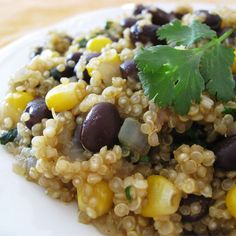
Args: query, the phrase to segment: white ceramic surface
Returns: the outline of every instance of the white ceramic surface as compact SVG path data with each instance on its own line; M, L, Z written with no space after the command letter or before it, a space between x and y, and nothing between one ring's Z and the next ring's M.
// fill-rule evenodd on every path
M13 173L12 168L13 159L11 155L6 152L1 145L0 150L0 236L16 235L21 236L100 236L94 227L85 225L78 223L77 216L77 208L76 203L68 204L64 204L45 195L42 188ZM28 56L32 47L42 43L48 31L53 30L67 31L73 35L91 29L92 27L104 24L105 20L114 18L124 12L129 12L132 5L127 5L121 8L114 8L101 10L76 16L58 24L41 30L24 37L21 39L0 50L0 100L7 91L7 82L11 74L28 62L29 58ZM174 8L174 5L169 4L159 5L167 10ZM211 5L205 5L203 6L195 5L196 8L211 8Z

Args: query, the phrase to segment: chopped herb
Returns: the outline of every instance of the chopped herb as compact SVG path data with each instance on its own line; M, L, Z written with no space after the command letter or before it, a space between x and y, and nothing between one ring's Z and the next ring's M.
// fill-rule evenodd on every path
M178 133L174 130L172 133L173 139L172 146L174 150L178 148L180 145L185 144L191 145L196 144L200 145L207 148L208 144L206 141L206 136L207 136L203 126L197 123L193 123L193 124L190 129L189 129L185 132L182 134Z
M150 157L148 156L141 156L139 160L139 163L148 163L150 161Z
M5 145L10 142L13 142L17 135L17 129L15 128L13 129L12 129L7 132L3 133L0 137L0 144Z
M236 117L236 107L226 106L225 105L223 113L225 114L229 114L233 116L234 117Z
M126 198L130 201L132 201L131 191L131 187L133 186L130 185L126 187L125 190Z
M82 39L78 42L79 47L81 48L85 48L87 44L88 40L84 38Z
M209 26L205 24L203 24L196 20L194 20L190 26L183 25L182 26L181 21L177 20L173 22L172 22L161 27L157 34L161 40L166 39L168 43L169 44L182 45L186 46L190 46L198 41L202 39L211 39L216 36L216 32L212 30L211 30Z
M109 30L111 27L113 23L112 21L106 21L104 29L107 30Z
M147 48L141 50L136 54L135 58L139 71L139 75L145 94L157 104L161 107L165 107L172 106L176 112L182 115L187 114L192 103L195 102L199 103L202 91L207 90L210 95L214 96L219 100L228 101L234 97L234 89L235 85L231 70L234 58L233 48L227 48L221 44L234 30L230 30L218 38L208 31L207 28L200 23L195 23L190 27L205 28L205 34L197 37L192 35L190 39L184 43L189 45L190 44L201 38L209 38L214 36L211 41L197 48L187 49L179 49L164 45L160 45ZM168 30L168 36L162 36L172 42L180 43L177 39L183 37L182 29L178 37L178 31L173 27ZM177 25L179 29L186 26ZM197 31L192 29L193 32Z

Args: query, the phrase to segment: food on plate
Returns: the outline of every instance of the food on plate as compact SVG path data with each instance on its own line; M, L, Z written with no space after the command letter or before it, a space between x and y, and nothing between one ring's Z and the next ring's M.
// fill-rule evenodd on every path
M43 45L38 46L30 55L29 63L15 73L9 82L9 89L0 106L0 143L15 156L14 171L45 188L47 195L65 202L77 201L80 222L94 224L103 235L149 236L154 235L168 236L177 235L236 235L236 106L235 91L236 69L236 11L223 8L210 11L204 10L194 10L188 7L180 7L170 13L154 6L136 5L132 13L123 16L115 20L108 20L103 27L97 28L84 35L73 37L63 33L51 32Z

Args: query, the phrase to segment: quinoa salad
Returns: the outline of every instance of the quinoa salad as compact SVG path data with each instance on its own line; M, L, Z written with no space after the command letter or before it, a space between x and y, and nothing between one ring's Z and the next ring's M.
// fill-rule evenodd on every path
M104 22L104 26L74 37L64 33L50 32L43 45L38 46L33 50L28 63L11 77L7 94L1 101L0 112L0 143L16 157L12 168L16 173L43 187L48 196L66 202L76 201L78 205L78 218L80 222L94 225L103 235L118 236L155 236L236 235L236 120L236 104L235 91L236 69L236 11L226 8L207 10L194 10L189 7L179 7L168 13L155 6L138 4L134 8L131 14Z

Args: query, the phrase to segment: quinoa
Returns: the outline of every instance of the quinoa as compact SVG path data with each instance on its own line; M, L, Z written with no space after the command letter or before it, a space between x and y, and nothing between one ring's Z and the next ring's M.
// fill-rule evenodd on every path
M200 12L187 7L179 7L174 11L167 13L153 6L137 5L131 15L107 22L105 28L100 28L74 38L66 34L54 32L50 33L44 45L35 51L28 64L15 73L9 82L9 90L0 107L0 140L7 150L15 156L14 171L44 188L47 195L65 202L78 201L78 217L80 222L94 224L103 235L149 236L154 235L168 236L177 235L236 235L236 214L229 210L226 200L228 194L236 185L236 162L230 159L232 168L222 167L218 160L222 154L217 148L225 138L231 140L236 134L235 114L225 112L226 107L236 109L236 100L225 102L217 100L206 91L201 94L199 103L192 103L187 115L181 115L167 107L160 107L146 96L134 62L134 57L141 48L156 44L150 27L157 27L156 18L165 24L177 18L187 25L194 19L207 23L209 16L219 20L219 26L215 30L218 34L225 29L236 26L236 12L229 9L217 9L211 12L204 11ZM236 35L226 40L225 45L236 47ZM158 214L158 210L168 212L165 214ZM226 154L236 151L235 147ZM153 199L153 206L147 207ZM145 33L146 26L149 30ZM42 99L39 104L38 98Z

